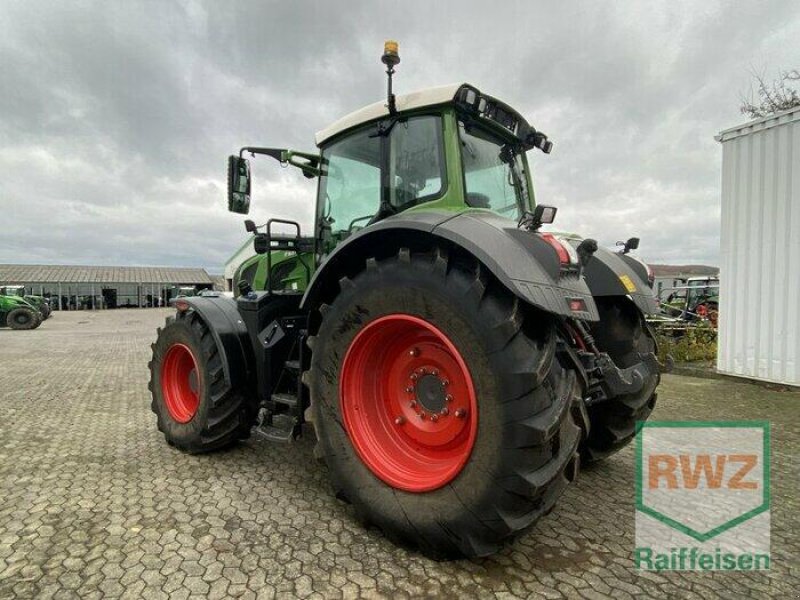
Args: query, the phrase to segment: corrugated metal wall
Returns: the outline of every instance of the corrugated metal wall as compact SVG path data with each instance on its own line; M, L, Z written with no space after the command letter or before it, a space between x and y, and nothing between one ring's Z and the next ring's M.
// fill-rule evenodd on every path
M781 383L800 385L800 166L800 108L721 132L717 138L722 144L722 209L718 370L725 373Z

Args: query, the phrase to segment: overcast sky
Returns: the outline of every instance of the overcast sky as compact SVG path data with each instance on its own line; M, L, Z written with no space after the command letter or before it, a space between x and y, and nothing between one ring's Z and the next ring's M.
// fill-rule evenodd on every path
M769 74L800 66L800 2L560 2L317 2L42 2L2 0L0 10L0 262L86 264L201 266L217 271L244 239L242 218L225 210L226 156L246 144L314 150L313 134L340 116L383 97L386 83L380 58L384 38L398 39L402 58L395 84L397 93L464 80L514 106L556 143L552 155L532 154L537 201L558 206L558 228L594 237L606 245L635 234L642 238L640 254L653 263L718 263L721 148L712 136L746 120L738 111L740 95L749 91L752 70ZM267 159L255 159L252 215L259 223L274 215L311 223L315 183Z

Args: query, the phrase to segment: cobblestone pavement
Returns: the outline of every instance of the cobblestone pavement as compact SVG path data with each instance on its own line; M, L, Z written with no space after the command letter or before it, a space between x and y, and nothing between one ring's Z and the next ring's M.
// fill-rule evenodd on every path
M168 310L153 309L58 314L33 332L0 331L0 598L126 597L130 598L189 597L488 597L606 598L661 597L796 597L800 586L800 512L797 457L800 449L800 394L770 391L746 383L665 376L655 419L771 419L773 449L772 572L642 574L632 567L634 512L634 462L631 448L588 470L567 491L552 514L503 552L488 559L438 563L387 542L378 532L361 529L348 506L332 498L324 469L313 461L311 439L286 447L253 440L225 452L199 457L186 456L168 446L156 429L147 391L149 344Z

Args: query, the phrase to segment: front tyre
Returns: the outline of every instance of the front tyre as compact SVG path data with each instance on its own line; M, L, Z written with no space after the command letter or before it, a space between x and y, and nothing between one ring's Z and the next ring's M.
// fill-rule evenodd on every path
M6 320L9 327L16 330L31 330L36 328L43 322L39 312L27 307L20 307L10 311L7 315Z
M582 400L577 376L557 355L557 333L551 318L526 306L488 276L475 261L449 261L441 251L414 255L403 249L399 255L380 262L367 260L367 268L352 279L341 279L341 291L330 306L322 306L323 319L316 336L308 340L312 350L311 368L305 379L311 392L311 418L338 497L351 501L361 521L378 526L390 539L415 546L433 557L482 556L498 551L503 541L519 533L549 511L578 468L577 451L580 430L573 419L571 407Z
M149 386L152 397L151 408L157 416L157 424L168 443L188 453L199 453L213 451L233 444L238 440L248 436L255 416L242 391L232 388L225 378L221 355L212 334L207 325L197 313L190 311L167 319L165 327L159 328L157 341L152 345L152 359L149 364L151 375Z

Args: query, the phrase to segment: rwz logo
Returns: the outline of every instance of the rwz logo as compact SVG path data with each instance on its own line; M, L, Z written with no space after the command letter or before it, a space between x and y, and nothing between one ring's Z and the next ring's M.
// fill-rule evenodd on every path
M729 489L758 489L759 481L745 481L745 478L758 463L758 456L754 454L725 454L713 456L709 454L687 455L653 454L648 457L648 488L653 489L659 488L661 482L669 489L697 489L702 479L706 488L715 489L725 486ZM734 472L726 479L726 466L730 467L727 472Z
M767 422L716 422L653 421L638 424L636 455L636 558L639 568L674 569L752 569L769 568L769 522L770 479L769 452L770 430Z

